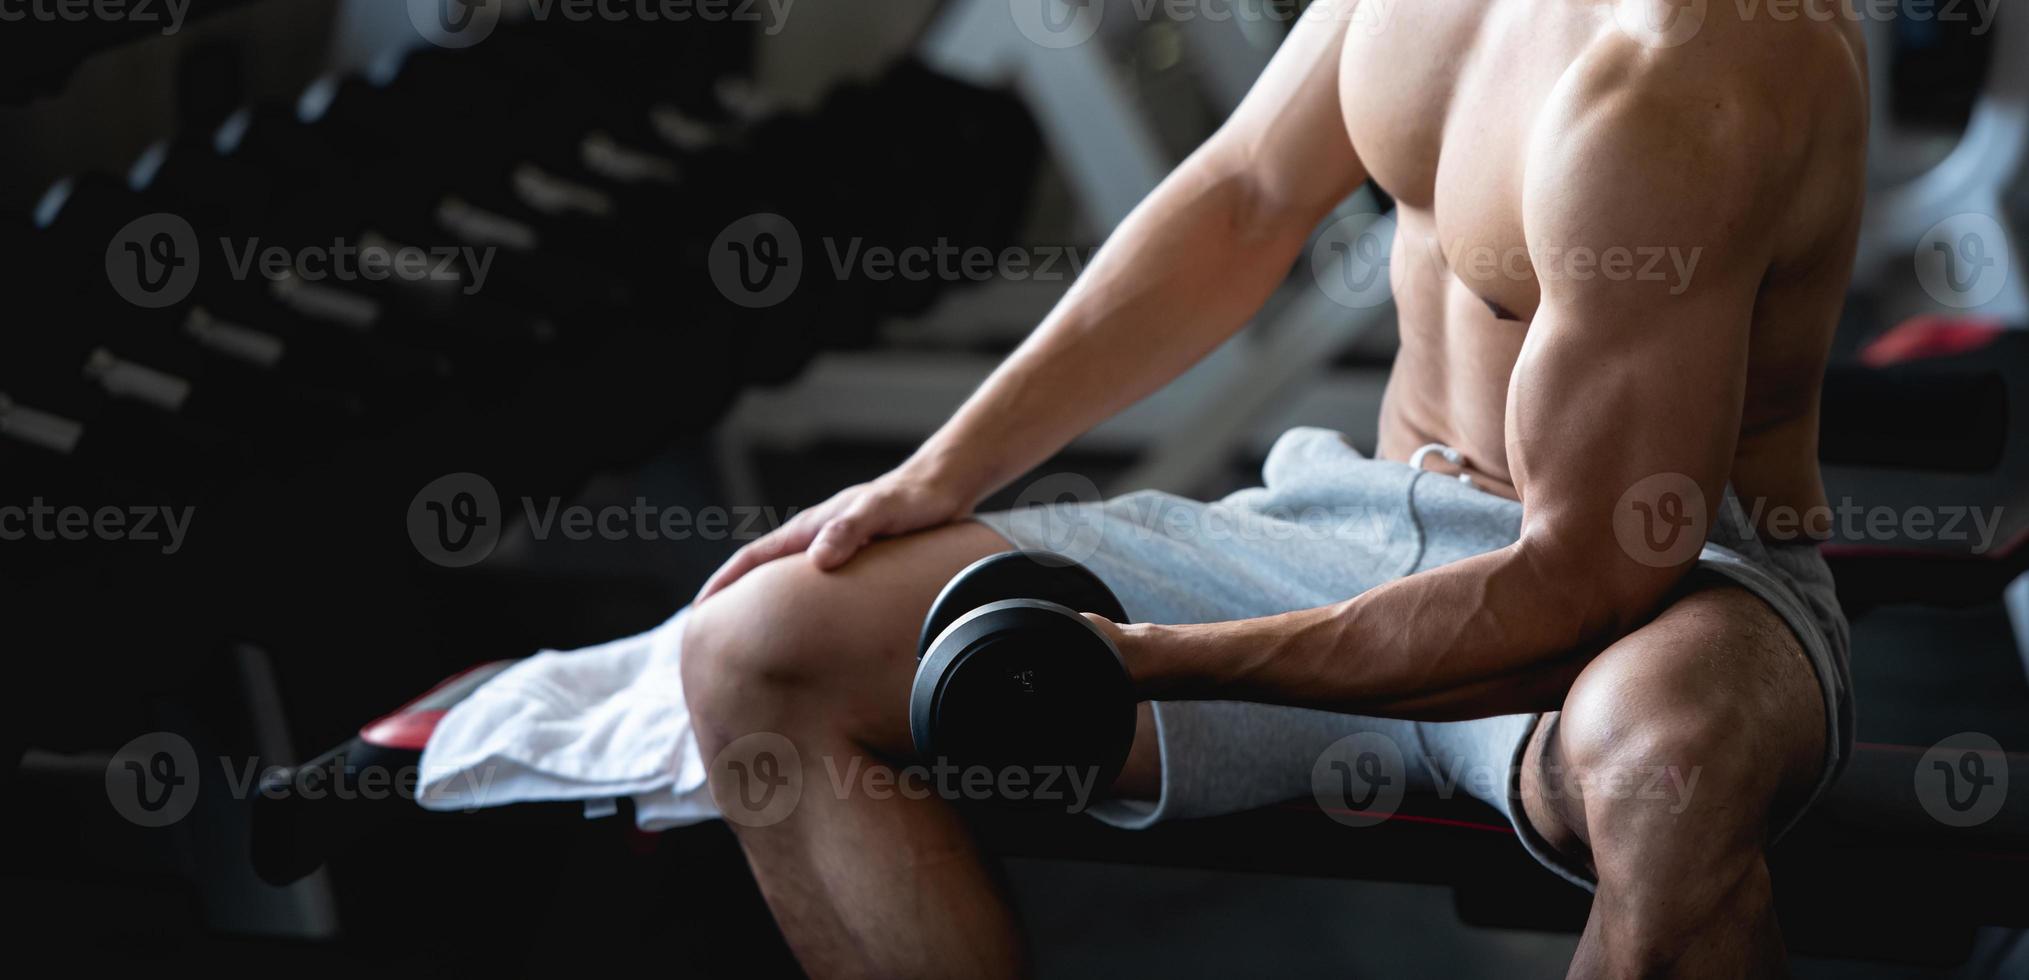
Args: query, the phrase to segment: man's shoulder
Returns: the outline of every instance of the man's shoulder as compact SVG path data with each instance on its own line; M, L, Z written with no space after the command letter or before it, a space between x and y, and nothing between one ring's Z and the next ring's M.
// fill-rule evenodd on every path
M1741 16L1751 5L1717 2L1683 5L1681 0L1621 0L1620 11L1643 10L1648 3L1681 11L1705 10L1697 30L1686 35L1643 33L1646 14L1620 17L1616 30L1604 31L1573 61L1542 118L1550 137L1610 142L1617 147L1668 158L1656 161L1747 190L1757 184L1777 188L1863 166L1868 113L1864 48L1843 22Z
M1714 2L1682 6L1682 0L1620 0L1614 30L1601 31L1571 65L1562 93L1582 106L1622 107L1646 116L1661 113L1658 123L1678 124L1712 120L1747 130L1739 135L1762 135L1761 128L1792 132L1867 118L1865 48L1853 25L1843 20L1777 19L1752 13L1767 5ZM1654 26L1644 11L1650 4L1682 11L1664 24L1678 26L1702 9L1695 31L1675 33ZM1705 103L1718 111L1681 118L1674 113Z

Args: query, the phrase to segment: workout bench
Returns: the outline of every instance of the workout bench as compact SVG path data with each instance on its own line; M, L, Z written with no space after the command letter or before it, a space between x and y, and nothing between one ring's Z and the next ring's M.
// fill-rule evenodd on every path
M1930 816L1917 794L1918 770L1928 746L1861 743L1825 797L1771 854L1779 908L1790 945L1797 951L1944 966L1965 960L1979 926L2029 927L2029 894L2018 887L2029 870L2029 792L2011 792L1996 815L1973 827L1953 828ZM1440 885L1453 889L1460 920L1472 925L1576 931L1584 922L1591 897L1540 867L1517 843L1512 827L1493 809L1462 795L1442 799L1411 794L1398 811L1372 827L1352 828L1331 820L1313 801L1293 802L1221 818L1176 821L1143 831L1120 831L1082 817L981 809L976 822L990 850L1003 855ZM1924 321L1905 325L1876 343L1857 366L1835 369L1827 386L1825 417L1861 424L1862 439L1826 433L1826 463L2007 474L2010 379L1982 365L2022 362L2029 335L1960 322ZM1984 555L1844 545L1826 547L1850 615L1893 604L1993 601L2029 562L2020 536ZM313 870L342 838L389 818L366 804L311 803L290 799L256 799L255 864L273 881L291 880ZM359 737L301 768L316 770L411 767L445 711L511 662L474 667L361 730ZM582 819L585 807L575 803L514 807L521 817ZM2012 787L2029 787L2029 753L2007 753L2003 761Z

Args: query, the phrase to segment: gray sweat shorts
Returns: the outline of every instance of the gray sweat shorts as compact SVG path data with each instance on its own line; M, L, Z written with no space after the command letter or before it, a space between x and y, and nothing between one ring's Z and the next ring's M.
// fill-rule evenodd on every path
M1253 618L1336 603L1389 581L1510 545L1520 537L1522 505L1439 473L1363 456L1334 431L1300 427L1281 436L1264 464L1263 484L1208 503L1150 491L1107 500L1034 506L977 518L1017 547L1058 551L1087 565L1115 592L1134 621L1182 625ZM1532 855L1562 877L1590 889L1590 873L1550 849L1524 817L1518 793L1520 759L1540 716L1527 713L1456 722L1412 722L1244 702L1178 701L1154 704L1162 771L1160 797L1153 802L1120 800L1094 807L1093 814L1109 824L1138 830L1168 819L1223 815L1309 796L1330 800L1329 789L1379 774L1360 768L1380 758L1408 792L1464 792L1502 811ZM1824 696L1827 754L1817 793L1835 778L1853 742L1848 630L1828 568L1814 546L1762 544L1730 491L1715 514L1696 574L1736 583L1764 600L1787 622L1814 666Z

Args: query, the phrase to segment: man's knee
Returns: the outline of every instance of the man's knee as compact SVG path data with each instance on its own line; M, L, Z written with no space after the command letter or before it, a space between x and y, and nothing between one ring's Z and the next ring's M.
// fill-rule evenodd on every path
M1678 831L1724 846L1758 849L1785 788L1812 770L1821 751L1821 721L1809 715L1819 696L1796 640L1770 609L1745 591L1723 588L1685 598L1651 625L1594 661L1569 692L1557 729L1557 752L1583 800L1584 835L1594 846L1647 846L1652 831Z
M683 637L682 680L695 725L707 745L756 731L812 733L817 728L887 752L907 747L907 689L914 669L914 639L924 614L913 606L921 589L895 580L894 566L882 564L883 556L869 552L842 571L820 572L805 555L794 555L760 566L692 611Z
M804 556L796 555L763 565L690 612L683 639L681 666L685 697L701 731L730 738L778 723L799 693L824 686L827 676L851 661L850 631L833 630L825 624L837 616L831 606L839 600Z
M1740 736L1750 719L1738 705L1685 692L1680 701L1665 708L1639 708L1630 704L1614 712L1565 710L1558 726L1558 750L1566 771L1557 774L1581 802L1583 834L1598 863L1604 849L1653 846L1655 834L1681 829L1706 841L1747 840L1746 832L1764 792L1760 787L1765 775Z

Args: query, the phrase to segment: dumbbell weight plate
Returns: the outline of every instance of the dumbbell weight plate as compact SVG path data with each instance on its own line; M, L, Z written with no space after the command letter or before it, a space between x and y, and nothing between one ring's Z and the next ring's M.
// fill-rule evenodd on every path
M1077 802L1072 781L1102 789L1112 782L1128 752L1134 733L1135 703L1128 675L1111 643L1083 617L1064 606L1039 600L1015 599L992 603L968 613L945 632L920 667L911 703L912 736L926 760L985 770L992 775L996 797L1002 803L1059 809Z
M984 605L1004 599L1031 599L1054 603L1079 612L1091 612L1114 622L1128 622L1128 617L1116 596L1092 571L1068 558L1049 551L1008 551L980 559L956 574L934 600L919 638L918 660L928 655L934 640L960 617Z
M1112 782L1129 752L1135 727L1135 700L1131 680L1116 648L1080 611L1089 611L1119 622L1127 619L1115 596L1087 569L1058 555L1041 552L1010 552L981 560L955 577L935 602L926 623L910 707L912 737L920 755L930 761L989 771L1002 803L1055 809L1075 802L1067 775L1101 790Z

